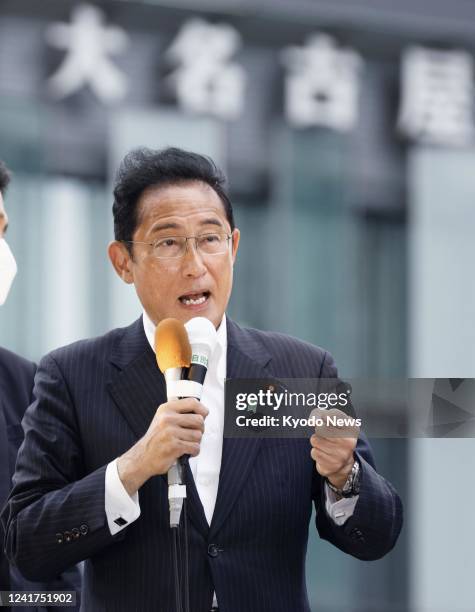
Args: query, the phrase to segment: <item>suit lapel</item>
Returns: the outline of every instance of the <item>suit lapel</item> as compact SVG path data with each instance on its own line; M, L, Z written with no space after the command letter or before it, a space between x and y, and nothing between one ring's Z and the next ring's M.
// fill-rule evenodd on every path
M108 383L108 390L114 401L137 438L141 438L146 432L152 420L159 405L167 401L165 380L157 365L155 355L145 335L143 326L141 318L125 330L124 334L114 349L110 360L119 371L112 382ZM188 501L187 508L191 519L198 530L202 532L206 538L209 529L188 462L185 467ZM166 474L162 476L165 485L168 479Z
M164 378L157 366L155 356L146 338L141 318L125 330L124 334L114 349L110 360L120 371L108 385L108 389L113 399L134 433L139 438L143 436L147 430L158 406L166 400L166 391Z
M220 476L216 504L210 528L210 537L212 538L220 528L230 512L248 476L260 447L260 438L224 438ZM227 379L256 379L270 377L265 367L272 357L262 344L256 341L248 330L244 330L227 318L227 334L228 338L227 355Z

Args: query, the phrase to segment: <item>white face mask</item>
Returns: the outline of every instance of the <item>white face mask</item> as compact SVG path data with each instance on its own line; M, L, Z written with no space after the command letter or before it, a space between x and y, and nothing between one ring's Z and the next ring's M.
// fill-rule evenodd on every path
M14 257L5 239L0 239L0 305L4 304L6 300L12 284L17 272L17 265Z

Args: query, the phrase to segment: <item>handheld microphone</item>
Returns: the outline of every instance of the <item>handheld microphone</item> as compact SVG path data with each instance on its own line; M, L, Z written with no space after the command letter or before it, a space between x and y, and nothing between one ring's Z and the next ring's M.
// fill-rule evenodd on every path
M186 374L186 378L193 387L190 386L190 393L192 389L194 398L201 399L202 390L208 367L209 357L213 352L217 342L217 333L213 324L207 319L203 317L196 317L189 320L185 325L191 347L191 364Z
M155 335L155 351L158 365L165 377L168 400L190 397L200 400L207 371L209 358L217 344L217 333L213 324L207 319L203 317L196 317L188 321L185 325L176 319L170 318L162 320L157 327ZM186 495L186 488L183 481L183 465L189 456L185 455L170 467L168 474L170 513L170 525L175 528L179 524L183 500Z
M158 366L164 375L167 389L167 400L188 396L186 388L188 381L183 379L191 363L191 348L186 330L182 322L172 318L168 318L161 321L157 327L155 334L155 350ZM170 468L167 473L168 483L168 493L170 513L170 526L175 528L179 526L183 500L186 496L186 487L183 480L183 466L178 460Z

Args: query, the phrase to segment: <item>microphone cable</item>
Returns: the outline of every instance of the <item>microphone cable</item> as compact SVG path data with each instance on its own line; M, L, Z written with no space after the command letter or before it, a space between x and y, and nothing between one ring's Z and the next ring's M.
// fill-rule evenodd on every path
M173 534L173 563L175 594L175 602L176 612L190 612L189 579L189 552L188 529L188 519L186 498L184 498L180 524L172 528ZM183 531L183 538L181 537Z
M183 612L182 608L181 597L181 592L179 571L178 558L178 533L179 527L172 527L173 537L172 535L173 543L173 563L174 573L175 595L175 602L176 612Z
M184 572L184 588L185 592L184 596L185 602L185 612L190 612L189 591L189 569L188 530L187 503L186 504L186 497L184 500L183 514L184 524L184 561L185 565Z

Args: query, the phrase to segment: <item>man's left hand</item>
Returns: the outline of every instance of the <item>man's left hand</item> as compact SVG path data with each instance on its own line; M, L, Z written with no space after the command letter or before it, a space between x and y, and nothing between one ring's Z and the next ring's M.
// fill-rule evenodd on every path
M359 428L354 428L349 432L348 427L342 428L331 425L323 427L316 427L316 433L311 436L310 441L312 447L311 452L311 456L315 462L318 473L322 476L327 478L332 484L338 488L342 488L348 477L355 461L354 452L356 446L359 433ZM337 413L338 416L345 415L338 410L320 410L316 409L312 414L319 413L319 417L324 419L331 413ZM337 437L339 433L346 437Z

